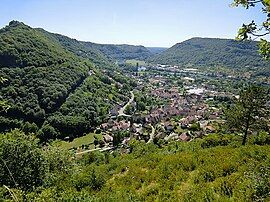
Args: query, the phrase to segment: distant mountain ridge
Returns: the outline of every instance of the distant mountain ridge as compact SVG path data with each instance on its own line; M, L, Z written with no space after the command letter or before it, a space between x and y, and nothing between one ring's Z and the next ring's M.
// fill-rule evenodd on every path
M34 30L41 32L53 41L62 45L67 50L78 56L89 59L92 62L98 67L115 68L116 66L116 62L121 62L132 59L147 61L156 64L158 63L174 65L195 66L214 66L235 67L239 68L246 67L261 67L270 66L270 62L264 61L258 53L258 49L257 42L249 41L245 42L241 42L230 39L204 38L196 37L174 45L170 48L137 46L124 44L119 45L111 44L100 44L76 40L60 34L51 33L39 28L35 28ZM4 54L4 52L12 52L9 47L2 47L3 54L1 55L0 64L5 66L14 65L14 60L20 61L20 65L16 64L15 66L23 66L32 64L31 61L23 61L22 58L14 58L14 55ZM27 58L32 60L33 64L37 61L44 61L37 58L43 58L48 64L53 61L45 60L46 54L37 51L36 54ZM64 58L60 56L67 54L63 52L54 54L53 60L57 60L58 57L59 62ZM10 26L10 27L19 25L21 22L13 21ZM46 50L59 51L53 49L54 46L50 47L50 44ZM32 43L28 43L24 49L30 46ZM26 55L29 51L24 51Z
M81 41L74 39L68 37L60 34L51 33L39 28L36 28L42 31L49 36L54 38L66 48L77 55L89 59L95 63L107 63L119 61L130 60L130 59L145 60L153 56L153 53L145 47L140 45L138 46L134 45L120 44L99 44L91 42Z
M141 60L145 60L150 57L152 56L152 54L146 47L139 45L139 46L123 44L119 45L109 44L99 44L88 42L82 42L86 45L84 46L89 46L99 50L100 51L105 55L110 58L119 61L134 59Z
M180 43L175 44L175 45L161 53L149 59L150 62L154 63L158 63L174 65L180 65L203 66L214 66L235 67L239 68L246 67L262 67L269 66L270 62L264 61L260 55L259 56L257 42L252 41L248 41L242 42L230 39L206 38L200 38L196 37L198 38L193 38Z
M167 49L169 48L161 47L147 47L147 48L151 53L155 54L159 54L166 50Z

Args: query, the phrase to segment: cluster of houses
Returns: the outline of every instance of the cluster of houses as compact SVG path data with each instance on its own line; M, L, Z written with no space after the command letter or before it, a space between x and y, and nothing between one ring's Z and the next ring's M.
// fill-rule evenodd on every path
M113 141L113 134L118 131L127 131L130 133L130 137L123 140L123 144L126 144L132 137L138 139L145 139L145 136L150 134L149 130L144 130L150 126L156 127L158 125L163 129L162 133L155 132L155 137L162 138L165 140L171 140L188 141L195 137L199 137L209 133L215 132L215 128L211 124L212 121L219 120L222 114L221 110L213 107L209 107L205 102L205 97L201 94L189 94L184 96L179 94L178 89L179 88L173 87L171 89L167 90L163 88L157 88L150 91L148 95L168 100L168 102L162 106L153 108L146 114L139 113L123 120L115 120L111 119L107 122L100 125L100 129L106 134L106 143ZM190 132L190 127L195 123L199 124L199 130ZM181 133L177 133L175 129L179 128L183 129ZM177 120L171 119L177 117Z
M132 138L148 142L154 138L162 139L166 141L189 141L194 138L199 137L216 132L215 122L222 123L222 110L211 106L216 106L212 103L220 103L217 101L224 101L235 98L234 94L226 92L222 92L213 84L207 82L201 83L197 82L198 78L203 78L202 81L209 76L212 77L222 77L223 75L203 72L193 68L184 68L177 66L163 65L159 64L148 68L142 67L137 70L147 72L143 74L128 73L131 78L137 80L138 85L135 91L147 92L147 96L155 98L158 102L152 106L147 106L146 110L142 113L135 113L130 116L122 116L121 109L125 107L126 102L119 103L115 103L114 107L110 110L109 120L105 123L101 124L100 128L103 132L103 142L107 144L112 144L116 133L124 131L128 132L129 137L125 137L122 141L122 145L126 145ZM130 105L136 110L136 104L133 100ZM152 73L151 70L157 70ZM179 77L179 83L176 77Z
M150 93L151 96L154 96L166 99L179 99L180 97L178 90L179 89L175 87L173 88L172 88L168 90L164 88L161 88L153 89Z
M157 105L151 106L146 113L136 113L129 117L121 117L125 120L117 120L120 108L125 104L122 103L117 105L110 111L111 119L105 123L101 124L100 127L106 135L106 142L113 141L114 133L118 131L128 131L130 136L129 138L124 139L123 144L130 140L132 138L141 139L145 139L145 136L150 136L151 132L149 128L154 127L155 129L158 127L162 128L161 131L155 130L155 137L167 140L189 141L195 137L199 137L211 133L215 132L215 128L212 123L216 121L222 121L222 110L209 106L208 101L214 100L218 97L222 99L228 97L232 98L234 96L227 93L217 92L208 85L201 85L198 87L194 81L195 80L188 75L198 74L197 69L188 69L180 70L178 66L173 66L157 65L157 68L163 70L178 71L186 75L186 77L181 77L185 88L178 86L165 76L161 74L154 75L144 78L142 77L136 78L139 82L137 89L148 88L147 95L151 97L154 97L159 100ZM198 130L193 130L194 124L198 126ZM136 107L136 103L132 103Z
M100 129L104 130L102 131L113 132L121 130L129 130L130 126L130 121L124 120L120 121L116 121L116 120L111 119L106 123L104 123L100 125Z

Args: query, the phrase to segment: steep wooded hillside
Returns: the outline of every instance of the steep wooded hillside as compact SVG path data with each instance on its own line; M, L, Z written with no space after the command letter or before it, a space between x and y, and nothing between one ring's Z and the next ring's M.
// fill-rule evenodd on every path
M138 46L122 44L123 45L105 44L97 44L89 42L85 42L85 46L87 47L91 47L97 49L107 56L108 57L114 60L121 61L133 59L142 60L144 60L152 56L152 54L148 49L143 46Z
M114 64L106 55L96 48L91 46L87 45L87 42L84 42L76 40L60 34L51 33L46 31L46 30L40 28L36 28L42 32L52 40L54 40L61 44L66 49L80 57L88 59L96 65L96 66L101 68L116 67Z
M176 65L182 65L205 66L221 66L234 68L253 67L262 67L269 66L270 64L269 62L264 61L258 52L258 47L256 42L249 41L243 42L227 39L203 38L193 38L186 41L177 44L158 55L149 60L154 63L158 63Z
M68 50L57 40L49 36L38 29L34 29L20 22L12 21L9 25L0 30L0 77L5 78L5 82L1 84L0 93L0 97L10 105L9 111L0 111L0 131L5 131L15 128L21 128L29 132L39 132L43 139L62 137L71 133L75 136L80 135L89 130L105 118L109 110L115 102L125 99L120 93L118 82L127 85L126 91L128 92L129 80L120 76L116 71L112 71L104 66L103 70L95 68L95 65L88 60L77 56ZM80 127L80 131L75 129ZM68 108L68 112L64 111Z
M61 64L69 60L76 60L75 56L61 47L56 42L52 41L39 32L24 24L16 21L13 21L8 24L10 25L0 30L0 67L20 67L33 66L37 67L53 65Z
M51 38L59 42L63 46L70 51L79 56L86 58L90 60L94 63L99 66L111 66L117 61L123 61L131 59L145 60L154 54L149 50L143 46L128 45L124 44L120 45L110 44L99 44L90 42L80 41L58 34L51 33L46 31L42 29L38 29Z

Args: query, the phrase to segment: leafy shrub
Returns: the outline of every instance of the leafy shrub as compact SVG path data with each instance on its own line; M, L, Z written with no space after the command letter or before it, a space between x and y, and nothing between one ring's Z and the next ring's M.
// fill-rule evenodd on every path
M157 149L157 146L151 143L149 144L145 144L144 142L140 142L136 140L133 140L130 144L130 150L132 154L133 155L137 157L139 157L149 154L153 152Z
M219 147L202 148L203 139L199 139L188 143L172 143L162 148L159 148L152 144L146 144L136 141L131 144L131 154L118 153L115 155L107 153L94 153L74 159L68 153L61 155L63 152L54 147L48 146L45 150L45 176L43 175L42 183L34 189L25 189L25 199L32 201L38 200L49 201L159 201L236 201L265 201L269 200L270 181L269 158L270 151L268 146L249 145L245 146L233 147L231 145ZM0 196L4 195L5 199L11 199L10 194L4 190L0 190Z
M85 167L83 170L77 173L74 173L73 177L72 175L72 183L74 187L78 190L80 190L85 187L89 187L94 190L100 190L103 186L104 185L106 180L105 177L105 170L102 169L95 166L90 165L90 166Z
M253 144L262 145L269 145L270 143L270 134L266 132L262 132L260 133L258 134L260 135L253 136L252 141Z
M86 165L90 165L88 164L94 163L98 165L105 162L105 157L106 155L98 151L94 151L94 152L87 153L83 155L82 159L79 160L79 162L83 162Z
M39 186L42 184L42 180L45 174L45 169L43 152L38 146L38 140L33 137L29 135L27 136L21 132L17 130L0 136L0 185L6 185L10 187L19 187L24 190Z
M206 148L218 146L225 146L229 144L231 140L232 137L221 135L215 134L211 135L213 134L206 136L208 137L203 138L203 140L202 145L201 143L202 148Z
M263 200L267 198L269 199L270 197L270 166L269 161L268 163L264 163L260 165L258 165L256 169L253 171L248 172L246 173L247 177L251 179L252 183L253 188L254 186L254 191L252 196L253 200L259 201Z

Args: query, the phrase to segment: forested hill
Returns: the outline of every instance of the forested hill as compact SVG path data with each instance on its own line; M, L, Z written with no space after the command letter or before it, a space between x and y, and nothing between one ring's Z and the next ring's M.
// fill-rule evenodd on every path
M46 30L39 28L35 29L38 30L42 32L51 39L56 41L62 45L65 48L78 56L88 59L92 62L98 67L102 68L115 67L114 64L111 59L99 50L98 49L91 46L87 45L87 42L82 42L68 37L60 34L51 33L46 31Z
M130 86L130 81L119 73L116 69L106 69L105 65L102 70L96 68L92 62L84 58L79 57L65 48L59 41L49 36L38 29L34 29L20 22L12 21L9 25L0 30L0 77L5 79L5 83L0 84L0 100L4 100L11 108L6 112L0 110L0 132L8 131L14 128L20 128L27 132L35 132L44 140L52 138L63 138L71 134L77 136L89 131L103 120L108 115L108 111L112 108L114 103L121 102L126 99L123 95L128 93Z
M84 45L87 47L91 47L100 51L108 57L114 60L121 61L132 59L142 60L146 60L148 58L153 55L148 49L143 46L138 46L122 44L123 45L105 44L99 44L88 42L84 42Z
M143 46L128 45L122 44L123 45L105 44L100 44L89 42L80 41L58 34L51 33L46 31L42 29L38 29L50 37L59 42L63 46L72 52L79 56L90 59L93 62L98 65L107 65L117 61L119 62L131 59L145 60L153 55L153 53Z
M155 54L159 54L165 51L167 48L161 47L147 47L147 48L151 53Z
M205 38L193 38L188 40L181 43L178 43L172 47L166 50L160 54L155 56L149 60L154 63L158 63L176 65L183 65L206 66L215 66L220 65L220 66L236 68L249 67L262 67L269 66L270 63L263 60L261 56L259 55L258 50L257 42L249 41L243 42L227 39Z
M51 40L46 37L38 31L20 22L13 21L8 24L10 25L0 30L0 67L20 67L33 66L37 67L40 66L44 66L55 65L63 63L70 60L77 60L76 56L64 49L58 44Z

